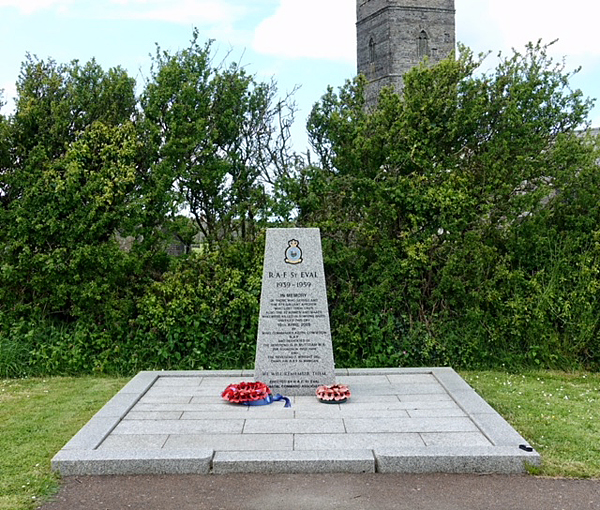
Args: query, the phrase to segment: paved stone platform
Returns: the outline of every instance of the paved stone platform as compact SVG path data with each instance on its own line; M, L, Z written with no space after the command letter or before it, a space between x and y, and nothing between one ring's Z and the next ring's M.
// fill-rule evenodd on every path
M451 368L379 369L336 370L337 382L350 385L352 396L345 404L322 404L313 396L291 396L292 408L284 408L282 401L258 408L229 404L221 399L221 393L228 384L253 379L253 371L157 371L139 373L94 416L53 458L52 467L64 476L114 474L339 473L522 473L530 465L540 465L540 455L529 448L527 442Z

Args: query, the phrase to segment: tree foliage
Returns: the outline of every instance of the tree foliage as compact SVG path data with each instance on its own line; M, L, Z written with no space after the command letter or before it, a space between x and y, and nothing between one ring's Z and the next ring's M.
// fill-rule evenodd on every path
M196 231L202 231L204 244L215 247L220 240L255 241L260 227L277 211L286 211L273 198L280 177L292 173L288 132L295 113L291 95L278 100L274 83L259 83L239 65L213 64L212 43L200 46L195 32L190 47L172 55L157 48L150 77L138 99L135 82L121 67L105 71L95 62L62 64L28 55L19 75L15 112L0 119L0 306L1 347L7 352L30 352L31 362L47 371L115 370L129 365L121 358L133 339L158 343L167 341L164 328L145 330L140 324L150 324L145 305L158 282L172 282L185 275L165 253L169 238L181 240L188 248L197 240ZM196 353L208 334L190 330L191 337L160 351L180 360L185 344L192 341ZM196 219L196 229L176 213L180 210ZM200 267L207 263L202 256L190 257L190 265ZM224 267L220 280L235 270ZM25 349L7 349L17 341ZM145 337L135 336L132 329L144 332ZM165 273L172 263L174 276Z
M548 48L539 43L500 59L494 71L481 72L485 58L460 47L460 55L433 66L425 64L405 75L402 96L385 88L375 109L366 109L362 76L335 91L329 88L307 119L313 160L306 163L290 150L290 127L295 114L291 95L279 99L274 82L261 83L240 65L217 61L212 42L200 45L196 31L188 47L175 53L156 49L149 78L136 98L136 83L121 67L104 71L96 62L63 64L27 56L19 76L15 111L0 120L0 373L131 372L146 368L230 368L251 366L257 326L264 227L286 224L293 215L297 226L320 226L323 240L334 347L338 366L384 366L419 365L600 367L600 181L598 140L581 133L592 103L568 85L572 74L548 56ZM177 259L166 254L169 240L184 243L186 255Z
M279 178L290 173L293 159L289 145L289 129L293 120L294 106L290 99L277 100L275 83L259 83L238 64L213 64L212 41L201 46L196 31L189 47L172 55L158 47L154 57L151 80L147 83L142 100L145 123L154 147L153 162L165 173L170 173L179 195L179 201L195 219L199 230L208 242L237 238L248 240L254 239L257 226L265 224L272 211L271 191Z
M3 311L18 315L32 313L67 321L84 318L101 322L115 320L105 315L119 312L121 292L129 293L128 275L139 272L148 254L133 256L119 249L115 234L139 235L139 229L147 225L143 200L144 188L138 168L138 139L133 121L135 110L134 81L118 68L105 72L93 61L83 66L76 62L61 66L51 60L43 61L30 56L23 65L17 86L18 94L15 111L8 125L10 148L3 174L3 199L6 216L0 239L3 247L1 254L0 293Z
M348 84L336 95L331 89L313 109L308 128L321 164L307 169L296 190L301 222L321 225L329 242L330 287L334 296L334 323L344 324L338 340L351 364L365 359L377 364L400 361L485 364L487 360L561 362L576 350L579 361L598 362L590 347L599 330L597 315L598 254L595 242L599 226L598 153L593 144L575 131L584 124L592 103L568 86L571 74L547 56L547 48L539 43L503 59L492 73L478 73L482 60L463 47L458 59L448 59L433 67L424 64L405 75L403 96L384 90L374 111L366 112L362 99L364 83L359 79ZM556 302L577 303L586 318L585 338L565 325L575 318ZM559 287L549 283L557 278L566 283ZM580 277L582 266L587 276L584 283Z

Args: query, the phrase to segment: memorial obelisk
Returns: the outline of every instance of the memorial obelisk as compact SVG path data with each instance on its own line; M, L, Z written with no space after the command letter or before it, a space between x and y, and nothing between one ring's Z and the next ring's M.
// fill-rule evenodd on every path
M255 379L264 382L276 393L287 395L314 395L317 386L335 383L335 372L322 253L320 233L316 228L295 229L267 229L255 368Z

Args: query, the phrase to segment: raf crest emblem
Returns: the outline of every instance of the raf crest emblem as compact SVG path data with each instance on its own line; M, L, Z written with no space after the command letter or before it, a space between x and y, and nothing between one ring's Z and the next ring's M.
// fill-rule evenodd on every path
M285 251L285 261L286 263L295 265L303 262L302 251L299 246L299 242L293 238L292 240L288 241L288 245L289 245Z

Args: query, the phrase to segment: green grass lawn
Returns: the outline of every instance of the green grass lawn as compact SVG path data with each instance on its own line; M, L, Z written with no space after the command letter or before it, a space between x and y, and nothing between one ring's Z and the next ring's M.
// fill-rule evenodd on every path
M39 501L58 490L58 477L50 470L50 460L59 449L126 383L126 379L82 377L78 378L17 379L0 381L0 510L22 510L35 508Z
M76 378L18 379L0 381L0 510L30 510L58 489L59 478L51 472L50 461L54 454L126 383L127 379L88 377ZM475 372L471 371L460 374L494 407L543 455L543 466L536 474L547 476L591 477L600 479L600 374L551 372L540 371L523 373L518 375L492 371Z
M559 476L583 478L600 478L600 374L538 371L509 374L502 372L461 372L464 379L517 430L521 433L542 456L544 466L534 474L546 476Z

